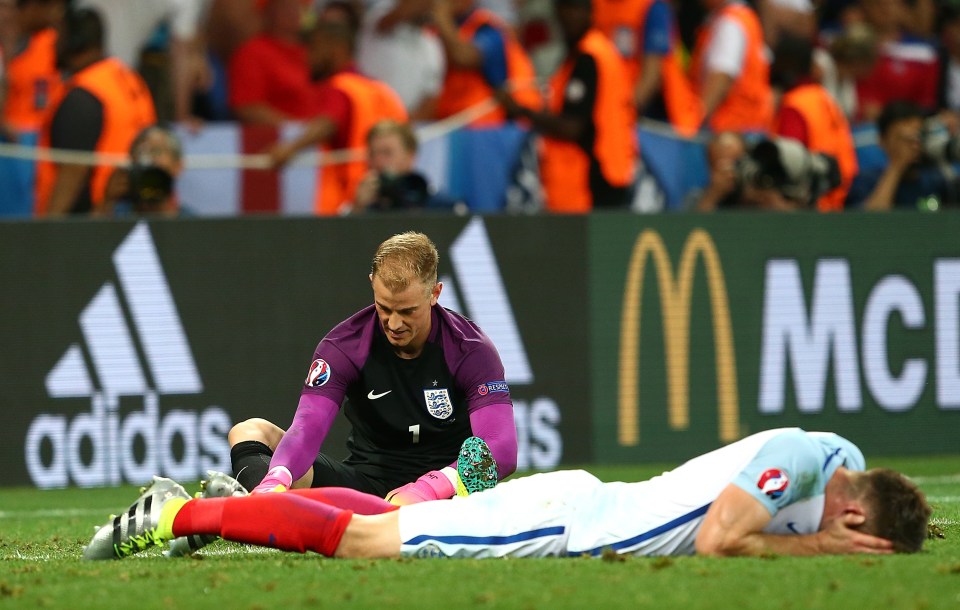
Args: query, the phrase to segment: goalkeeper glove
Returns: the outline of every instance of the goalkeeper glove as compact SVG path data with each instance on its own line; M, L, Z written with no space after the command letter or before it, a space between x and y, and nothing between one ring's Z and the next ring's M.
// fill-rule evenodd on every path
M292 485L292 474L285 466L277 466L270 469L262 481L251 493L282 492L288 490Z
M431 471L421 476L417 481L406 484L388 493L385 499L392 504L400 506L441 499L448 499L454 496L456 492L455 484L451 479L451 475L455 481L458 473L448 466L441 471ZM450 475L445 471L450 471Z

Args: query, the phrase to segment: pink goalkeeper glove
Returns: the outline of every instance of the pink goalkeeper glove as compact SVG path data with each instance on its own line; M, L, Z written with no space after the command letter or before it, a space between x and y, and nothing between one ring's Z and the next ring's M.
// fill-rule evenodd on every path
M400 506L422 502L443 499L448 499L454 496L456 489L447 474L441 471L431 471L419 477L417 481L406 484L388 493L385 499L392 504ZM456 477L456 471L452 472Z
M282 492L288 490L292 485L292 473L285 467L281 466L277 466L270 469L261 482L251 493Z

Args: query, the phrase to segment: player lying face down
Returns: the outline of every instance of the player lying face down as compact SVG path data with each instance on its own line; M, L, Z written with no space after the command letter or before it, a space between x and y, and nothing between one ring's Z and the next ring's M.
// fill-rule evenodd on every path
M93 559L125 556L143 548L143 540L154 543L189 534L212 534L231 540L298 552L313 551L327 556L347 558L384 558L404 556L489 557L599 556L606 551L637 555L800 555L917 552L926 537L930 509L918 488L903 475L887 469L864 470L864 458L855 444L835 434L786 428L761 432L691 460L673 470L646 481L606 483L579 469L540 474L505 482L492 489L465 497L399 507L353 490L326 488L235 498L191 500L184 490L168 479L159 479L127 512L140 516L144 505L154 505L154 515L133 528L124 518L101 529L85 550L85 557Z

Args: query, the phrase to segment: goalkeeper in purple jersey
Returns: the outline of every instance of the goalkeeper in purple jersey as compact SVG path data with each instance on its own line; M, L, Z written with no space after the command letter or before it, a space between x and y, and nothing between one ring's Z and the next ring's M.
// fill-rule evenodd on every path
M319 344L309 366L294 419L286 430L264 419L249 419L234 426L229 434L233 470L243 487L257 491L280 491L294 487L347 487L383 497L399 505L446 498L472 490L456 468L461 445L471 436L484 440L497 466L496 479L502 479L516 470L517 440L511 399L500 358L490 339L470 320L437 304L443 285L437 281L438 252L428 236L410 231L384 240L374 255L370 276L375 302L334 327ZM341 406L352 428L347 444L349 456L339 463L319 451Z

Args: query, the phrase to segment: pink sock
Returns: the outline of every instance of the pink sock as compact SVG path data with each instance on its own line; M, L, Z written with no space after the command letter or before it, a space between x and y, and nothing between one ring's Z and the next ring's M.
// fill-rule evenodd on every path
M338 508L350 510L357 514L366 515L372 515L390 512L399 508L383 499L376 496L348 488L338 487L325 487L323 488L301 489L291 490L285 493L291 493L329 504Z

